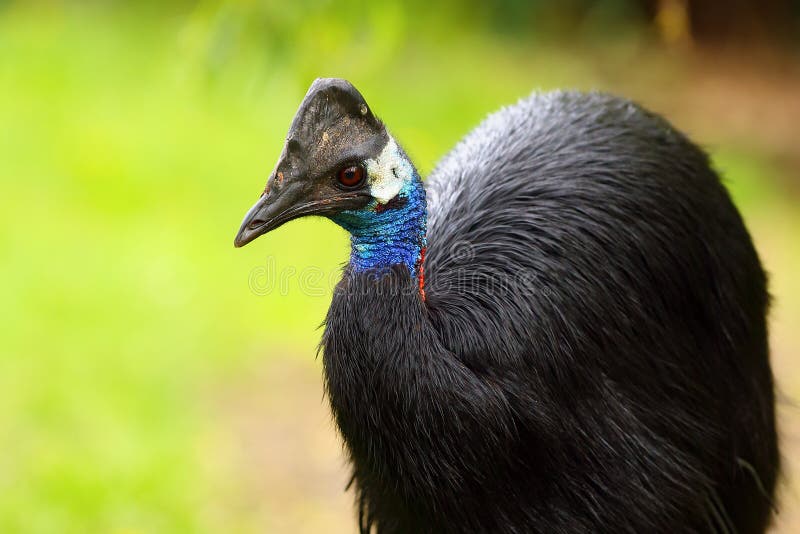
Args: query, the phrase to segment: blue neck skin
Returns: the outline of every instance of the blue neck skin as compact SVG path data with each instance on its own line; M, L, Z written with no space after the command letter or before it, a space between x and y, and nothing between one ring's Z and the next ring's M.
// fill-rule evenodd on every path
M332 220L350 233L352 246L350 262L351 269L356 273L374 270L379 272L398 264L406 265L413 278L418 279L421 271L421 256L426 245L426 226L427 220L425 191L419 177L415 171L412 179L404 185L396 197L382 206L374 199L364 208L357 210L348 210L334 216Z

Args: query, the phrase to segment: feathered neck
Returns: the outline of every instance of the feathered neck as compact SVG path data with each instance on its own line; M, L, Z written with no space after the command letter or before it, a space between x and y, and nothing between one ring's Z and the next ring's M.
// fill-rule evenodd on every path
M394 265L402 264L406 266L413 278L419 281L422 294L424 281L423 266L426 243L426 231L427 219L425 190L417 172L414 169L411 179L404 183L398 194L384 203L375 199L363 209L342 212L332 219L351 233L351 246L350 269L356 273L372 271L380 273L385 272Z

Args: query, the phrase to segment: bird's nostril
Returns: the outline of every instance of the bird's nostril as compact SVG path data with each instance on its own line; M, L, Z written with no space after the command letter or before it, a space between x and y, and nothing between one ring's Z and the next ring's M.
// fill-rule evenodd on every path
M262 219L255 219L250 222L248 226L250 229L254 229L264 225L266 221Z

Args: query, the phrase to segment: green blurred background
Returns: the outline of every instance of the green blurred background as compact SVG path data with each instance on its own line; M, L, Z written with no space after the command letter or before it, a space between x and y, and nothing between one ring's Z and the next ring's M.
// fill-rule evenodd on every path
M354 532L354 525L341 446L328 416L315 349L338 269L347 256L347 236L325 220L299 220L239 251L231 243L243 215L260 193L278 155L289 121L312 79L324 76L346 77L356 84L426 174L454 143L488 113L539 88L596 88L624 94L663 114L709 150L746 220L771 277L773 364L781 391L781 430L786 467L776 532L799 532L800 420L797 405L800 394L800 150L800 4L796 1L591 0L478 2L335 2L326 0L157 2L0 2L0 492L0 533Z

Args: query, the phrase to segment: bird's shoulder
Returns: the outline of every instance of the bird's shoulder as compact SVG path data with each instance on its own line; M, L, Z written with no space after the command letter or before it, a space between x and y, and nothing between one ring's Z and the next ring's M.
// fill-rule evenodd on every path
M581 171L598 164L624 164L630 156L659 158L659 151L688 146L689 142L664 119L628 99L606 93L559 90L548 92L536 92L489 115L440 160L426 181L429 207L430 228L436 233L439 221L454 212L475 211L475 207L494 202L501 207L504 201L545 182L566 184L565 178L585 176Z

